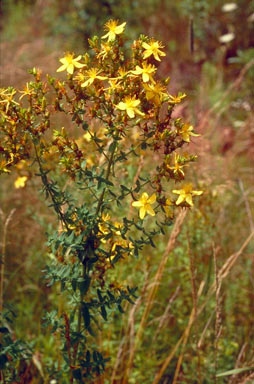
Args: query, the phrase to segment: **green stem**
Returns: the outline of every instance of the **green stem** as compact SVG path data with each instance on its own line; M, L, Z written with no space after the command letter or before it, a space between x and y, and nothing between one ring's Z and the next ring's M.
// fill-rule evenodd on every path
M79 334L81 330L82 314L82 306L84 297L84 293L82 292L80 292L80 299L79 308L78 317L77 330L76 330L78 335ZM76 362L78 351L79 345L79 341L78 339L77 343L73 358L73 364L75 368ZM83 264L83 270L82 277L85 278L86 274L86 265Z
M68 224L61 210L57 201L56 200L54 195L49 187L49 182L47 176L48 175L44 172L40 158L38 154L37 148L35 144L36 143L32 143L34 144L36 159L38 163L40 172L41 179L44 186L45 186L46 190L49 194L54 205L54 208L56 212L59 216L61 220L64 224L67 229L68 231L69 229Z
M105 178L107 181L109 178L112 164L113 164L114 155L117 147L117 140L114 141L114 146L110 156L106 173ZM82 316L82 307L84 296L84 295L81 291L80 296L80 300L78 316L77 331L76 329L77 334L79 334L81 330ZM99 214L105 193L106 189L106 187L105 187L102 192L99 198L99 199L95 215L96 216ZM77 340L77 344L74 359L74 366L76 365L76 361L78 353L79 343ZM86 275L86 267L83 263L83 279Z
M3 307L3 302L4 282L4 274L5 264L6 250L7 236L7 232L8 226L10 222L15 211L15 209L13 209L10 213L6 219L3 224L3 228L2 247L2 254L0 258L0 304L0 313L2 313Z
M110 156L107 170L105 178L107 180L109 179L111 168L113 162L115 151L117 147L117 140L115 140L114 143L114 147L111 153L111 156ZM106 189L106 187L105 187L102 192L99 199L98 204L95 215L97 216L99 213Z

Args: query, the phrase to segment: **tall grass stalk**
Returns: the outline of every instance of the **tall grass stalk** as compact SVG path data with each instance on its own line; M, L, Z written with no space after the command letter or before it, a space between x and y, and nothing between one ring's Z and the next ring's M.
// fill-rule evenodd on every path
M142 340L144 330L149 314L154 303L154 299L161 281L163 274L169 255L173 250L175 246L176 241L181 231L183 223L187 213L188 212L184 210L179 213L177 217L172 231L165 251L163 255L155 276L153 282L150 287L150 290L147 297L145 305L144 312L139 325L138 331L135 337L135 340L132 347L129 352L129 357L125 374L122 384L127 384L131 368L133 364L135 353Z
M4 214L2 210L0 210L0 214L2 218L3 224L3 232L1 248L2 248L0 263L0 290L0 312L2 312L3 308L3 304L4 300L3 296L4 292L4 281L5 265L6 253L7 237L7 233L8 227L15 212L15 209L12 209L8 216L7 216L5 220L4 215Z

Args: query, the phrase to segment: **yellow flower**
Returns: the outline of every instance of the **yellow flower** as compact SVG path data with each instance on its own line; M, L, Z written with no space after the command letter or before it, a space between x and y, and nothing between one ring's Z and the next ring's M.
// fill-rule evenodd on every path
M112 20L111 18L105 25L105 30L108 31L102 38L108 38L108 41L114 41L116 37L116 35L123 33L126 23L127 22L125 22L120 25L118 25L118 21L116 20Z
M115 230L115 234L119 236L121 235L121 229L123 226L123 224L118 222L115 222L114 225L115 228L116 226L117 230Z
M15 180L14 185L16 189L23 188L24 188L27 180L28 179L27 176L22 176L24 177L19 177Z
M129 73L129 71L127 71L124 67L120 67L118 70L118 72L119 76L115 78L118 79L122 79L126 77Z
M110 215L108 213L106 214L103 213L101 218L103 222L98 224L99 230L102 234L106 236L106 235L110 233L110 232L108 228L106 223L110 220ZM103 237L101 240L102 243L106 243L106 241Z
M87 69L86 76L88 78L85 82L81 84L81 87L86 87L92 85L95 80L95 79L104 80L108 78L104 76L99 76L99 74L101 71L96 68L92 68L88 70Z
M127 240L123 239L119 239L119 240L114 241L111 246L111 253L110 260L111 262L111 257L112 257L116 256L117 252L117 247L128 248L130 249L131 248L128 243ZM121 256L123 256L123 252L121 250Z
M143 65L143 68L137 65L135 71L130 71L135 75L142 75L142 79L144 83L148 82L150 80L151 82L155 82L154 81L151 75L156 71L156 67L154 65L148 64L147 63L147 62L145 62L141 65Z
M158 105L163 101L164 97L168 97L167 93L163 92L167 89L159 83L154 83L156 84L144 84L144 88L146 92L146 97L148 101L152 101L157 105Z
M107 43L103 44L101 44L101 50L99 54L97 55L98 59L100 57L102 57L103 61L104 60L111 50L111 46Z
M33 89L29 88L29 83L26 83L26 86L24 87L24 91L19 91L21 94L22 92L22 94L19 99L20 100L25 96L30 96L35 95L35 93Z
M110 215L108 213L104 214L103 212L102 216L102 220L105 222L110 220Z
M172 192L179 195L179 196L176 202L176 205L180 205L181 203L186 202L188 205L193 206L193 203L192 196L197 196L202 194L204 192L202 191L194 191L191 183L184 185L182 189L178 190L173 190Z
M126 96L124 100L124 102L121 102L115 107L123 111L126 111L127 115L131 118L133 118L135 117L135 113L141 116L142 116L146 115L137 108L137 107L140 103L140 100L135 97Z
M10 163L7 163L3 160L1 160L0 163L0 173L3 172L8 173L11 171L6 168L6 166Z
M128 76L131 72L132 71L127 71L124 67L120 67L117 72L118 74L118 76L110 79L111 80L125 80L126 76L127 78Z
M86 132L83 136L84 139L88 142L90 142L92 137L90 133L88 132Z
M188 142L190 142L190 136L201 136L198 134L194 134L196 133L192 132L194 128L192 127L194 126L187 124L185 124L179 129L178 133L182 136L183 141Z
M156 199L156 194L153 194L150 198L146 192L144 192L139 200L137 201L132 202L132 206L140 208L139 213L140 218L143 219L147 213L152 216L156 215L155 214L154 210L152 209L151 205L155 203Z
M166 205L164 206L163 207L165 211L167 217L172 218L174 215L172 208L172 203L170 199L168 199L170 198L166 199Z
M174 164L175 162L174 166L171 166L167 165L167 168L171 169L175 175L179 175L179 174L183 176L184 176L184 171L181 169L185 166L187 166L187 164L182 164L181 166L181 159L179 155L177 154L175 154Z
M169 101L170 104L177 104L181 102L183 98L184 99L186 96L185 92L184 94L179 93L178 96L175 96L169 95L170 100Z
M109 83L109 87L105 88L104 87L104 91L107 91L107 95L111 95L112 94L116 91L121 89L122 88L121 84L119 84L118 80L117 80L113 78L112 78L107 82ZM110 100L110 96L106 96L109 98Z
M79 72L74 78L74 80L79 81L77 82L82 83L84 82L86 78L84 74L85 73Z
M4 98L0 100L1 105L2 104L4 104L6 105L5 112L7 113L9 109L10 104L17 105L19 105L19 103L13 100L14 95L16 94L16 90L14 89L1 89L0 92L0 96Z
M119 74L117 77L113 77L108 80L110 86L107 88L105 88L106 92L107 90L109 94L111 94L116 90L121 90L122 85L121 84L122 80L123 81L129 76L130 72L131 71L126 71L124 67L120 67L118 71L118 75Z
M142 47L146 50L143 52L143 56L145 60L146 59L152 55L154 56L154 57L157 61L161 61L160 57L158 56L166 56L166 55L162 50L161 52L160 48L164 48L159 41L151 40L149 44L145 42L143 42Z
M59 60L63 65L57 69L57 72L59 72L67 70L67 71L69 74L73 74L75 67L77 68L81 68L85 66L85 64L82 64L78 62L80 61L82 57L80 54L78 57L74 58L74 54L68 53L64 56L64 57Z
M3 160L0 161L0 172L4 172L8 173L11 171L7 168L5 167L13 163L14 159L14 157L13 153L10 153L10 161L6 162Z

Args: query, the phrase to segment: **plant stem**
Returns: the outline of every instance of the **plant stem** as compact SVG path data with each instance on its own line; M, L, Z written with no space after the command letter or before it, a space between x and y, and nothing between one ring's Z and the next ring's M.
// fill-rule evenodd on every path
M15 211L15 209L12 209L10 213L6 219L3 226L3 230L2 247L2 254L0 260L0 313L2 313L3 307L3 300L4 280L4 276L5 262L6 250L6 246L7 232L8 226Z
M35 153L37 162L38 162L40 173L41 178L42 182L45 187L46 190L49 194L54 205L54 208L56 212L59 216L61 220L64 224L67 229L68 231L69 229L68 224L60 208L59 209L59 205L55 198L54 194L52 192L51 188L49 188L49 182L47 176L48 175L44 172L40 158L38 154L37 148L34 142Z
M117 140L114 140L114 146L110 156L107 170L105 178L107 180L109 179L111 168L113 161L114 156L117 145ZM96 216L97 216L100 210L102 202L103 202L104 195L106 190L106 187L105 187L102 192L99 199L98 204L96 211Z
M110 158L107 157L109 160L107 169L105 177L106 180L108 180L110 175L111 167L113 163L114 156L117 146L117 140L114 140L114 146L112 150ZM79 334L81 330L82 316L82 306L84 297L84 293L80 291L80 300L78 316L77 331L76 329L77 334ZM95 215L96 216L98 215L101 207L106 189L106 187L105 187L100 195ZM75 367L76 363L78 352L79 345L79 341L78 339L76 346L76 349L75 349L73 362ZM82 277L84 278L86 275L86 265L83 264L83 272Z

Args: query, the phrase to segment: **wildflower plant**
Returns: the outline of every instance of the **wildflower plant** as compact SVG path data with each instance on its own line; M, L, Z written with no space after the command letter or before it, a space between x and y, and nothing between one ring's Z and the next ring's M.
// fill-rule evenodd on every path
M1 122L0 129L0 172L7 174L16 169L19 176L15 184L16 188L24 188L34 176L40 177L44 195L55 212L58 224L54 233L48 235L50 260L44 272L48 285L60 284L62 294L65 298L65 306L61 313L54 310L46 315L44 321L62 341L61 353L63 357L61 369L52 367L51 373L55 379L63 377L80 383L91 381L103 372L107 358L96 347L96 333L100 327L100 321L108 321L113 311L122 313L124 301L135 302L137 288L127 286L116 280L112 272L118 264L138 256L146 245L154 246L154 236L165 233L165 227L171 224L178 209L189 208L194 204L192 198L202 193L184 182L186 169L197 157L182 151L182 147L188 145L192 136L196 136L191 125L178 118L171 117L174 109L186 95L182 92L174 96L169 94L167 88L169 79L156 79L157 65L165 55L162 44L143 35L131 45L129 51L125 47L124 31L126 24L111 20L104 25L106 33L101 40L96 36L89 41L91 51L79 56L69 53L60 59L61 65L57 71L67 75L64 80L49 76L46 81L42 81L40 71L34 68L31 72L34 80L26 84L24 92L12 88L2 89L0 93ZM72 119L72 128L55 126L55 114L64 115ZM136 171L135 180L129 173L130 167ZM140 157L145 158L144 165L140 167Z

